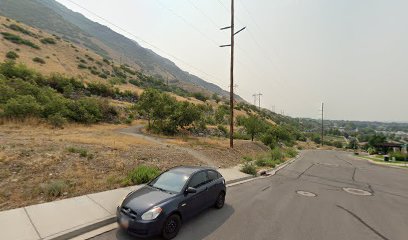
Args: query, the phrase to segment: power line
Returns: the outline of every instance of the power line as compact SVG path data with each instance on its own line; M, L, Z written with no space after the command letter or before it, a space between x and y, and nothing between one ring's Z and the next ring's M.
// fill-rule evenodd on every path
M77 3L71 0L65 0L86 11L91 14L100 19L122 31L134 37L140 41L153 48L167 55L180 62L193 69L214 79L220 80L219 78L200 69L196 67L168 52L143 39L139 36L136 35L121 27L101 16L88 9Z
M219 27L212 18L208 16L205 12L198 7L197 6L192 0L187 0L192 6L206 18L210 21L215 28L219 28Z

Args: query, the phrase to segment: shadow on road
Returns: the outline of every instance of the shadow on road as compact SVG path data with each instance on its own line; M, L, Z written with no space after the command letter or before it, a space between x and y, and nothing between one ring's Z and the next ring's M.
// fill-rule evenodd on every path
M178 235L174 240L190 240L192 239L199 240L203 239L215 231L227 221L234 212L233 207L227 204L220 210L211 208L203 212L194 218L184 223ZM141 240L141 239L130 236L124 231L118 229L116 233L116 239L119 240ZM162 239L158 237L151 240L157 240Z

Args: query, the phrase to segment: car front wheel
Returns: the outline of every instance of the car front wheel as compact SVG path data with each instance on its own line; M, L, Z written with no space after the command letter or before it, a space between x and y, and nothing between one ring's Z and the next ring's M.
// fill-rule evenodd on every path
M178 233L181 227L181 219L179 215L175 214L174 214L167 218L167 219L164 224L162 232L162 237L167 240L172 239L177 236Z
M217 198L217 200L215 204L215 208L220 209L224 206L225 200L225 194L226 193L223 192L219 193L219 194Z

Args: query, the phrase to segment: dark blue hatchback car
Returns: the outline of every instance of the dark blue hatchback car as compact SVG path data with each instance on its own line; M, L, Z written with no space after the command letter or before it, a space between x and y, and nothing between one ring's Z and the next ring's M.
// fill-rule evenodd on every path
M117 220L121 228L127 231L128 233L137 237L150 237L160 235L165 239L172 239L177 235L181 227L182 222L196 215L202 211L210 207L221 209L224 205L226 193L226 189L225 180L219 172L211 168L199 167L185 167L183 166L170 169L159 176L142 188L128 194L117 209Z

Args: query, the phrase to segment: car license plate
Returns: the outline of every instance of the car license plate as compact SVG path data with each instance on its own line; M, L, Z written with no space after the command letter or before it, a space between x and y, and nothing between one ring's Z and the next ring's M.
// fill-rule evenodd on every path
M119 221L119 224L122 228L127 229L128 229L129 225L129 220L127 218L123 217L121 217Z

